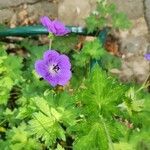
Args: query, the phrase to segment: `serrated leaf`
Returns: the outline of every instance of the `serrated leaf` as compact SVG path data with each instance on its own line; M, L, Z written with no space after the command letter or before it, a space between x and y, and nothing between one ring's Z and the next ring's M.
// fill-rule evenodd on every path
M35 134L37 138L41 138L45 143L45 145L49 147L50 146L52 146L55 142L57 138L65 140L65 135L64 131L57 121L56 121L54 117L51 117L47 116L44 114L40 112L36 113L33 114L33 119L29 122L30 126L30 130L33 135Z
M75 65L81 67L85 66L90 63L90 60L93 59L99 60L101 56L103 56L105 54L105 50L103 49L102 45L98 39L96 40L95 40L91 42L86 42L83 47L80 53L76 54L73 55L75 61Z
M86 150L84 149L89 150L108 150L108 143L104 128L101 124L97 123L95 123L92 127L89 133L86 135L77 140L74 144L74 150Z
M86 89L82 90L81 94L81 98L79 94L79 99L82 99L83 104L86 109L83 111L86 111L86 113L89 113L89 117L92 117L92 115L90 116L90 113L93 113L98 116L99 114L103 114L103 113L108 117L111 115L108 113L116 113L120 110L118 108L117 110L117 105L122 102L123 102L124 92L126 91L127 87L119 83L115 80L108 76L107 76L105 72L101 70L98 64L96 64L93 68L91 73L90 73L89 77L90 78L85 81L86 85Z
M54 95L50 93L51 94L46 96L48 100L47 102L44 98L38 97L33 98L32 101L36 104L37 112L33 114L33 119L29 121L31 133L37 137L42 139L48 147L53 145L56 141L56 139L60 139L64 141L66 140L64 128L63 130L62 125L67 128L69 125L73 125L76 123L75 118L74 110L71 108L72 104L71 100L69 103L70 98L66 93L62 94L59 95L55 97ZM57 98L57 99L54 98L58 97ZM68 104L67 102L68 100Z
M125 142L121 142L119 143L115 143L114 146L115 150L133 150L133 146L130 144Z
M7 131L7 139L9 142L9 144L4 146L5 147L4 149L20 150L24 149L29 150L41 150L42 148L40 144L34 139L31 138L30 133L27 131L27 127L25 123L23 123L18 127L14 127L9 131Z

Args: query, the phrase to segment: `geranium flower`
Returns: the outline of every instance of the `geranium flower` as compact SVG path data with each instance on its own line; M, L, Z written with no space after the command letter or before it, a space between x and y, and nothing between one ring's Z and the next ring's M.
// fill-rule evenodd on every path
M51 20L46 16L43 17L42 16L40 20L42 24L48 31L49 32L50 32L57 36L62 36L67 34L71 31L67 28L66 28L64 24L58 20Z
M68 56L61 54L60 54L54 50L49 50L45 52L43 56L43 59L41 60L36 61L35 66L35 68L36 72L46 80L53 86L60 85L64 86L70 79L72 75L71 70L71 64L69 59Z
M144 58L150 61L150 53L146 54L145 55L144 57L146 57Z

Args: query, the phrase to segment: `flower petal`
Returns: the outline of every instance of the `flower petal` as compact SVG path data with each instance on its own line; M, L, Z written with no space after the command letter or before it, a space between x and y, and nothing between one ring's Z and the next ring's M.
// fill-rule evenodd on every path
M70 32L70 30L66 28L64 24L58 20L54 20L53 23L53 25L56 31L54 34L60 36L62 36Z
M43 26L48 27L51 22L53 22L46 16L44 16L40 18L40 22L41 22Z
M59 58L58 64L61 70L62 69L69 69L70 71L71 67L71 64L68 56L64 55L60 55Z
M54 50L46 50L48 51L44 52L44 57L43 55L44 61L49 62L57 62L57 61L59 58L60 54Z
M47 68L44 61L43 60L39 60L35 62L35 69L38 74L43 77L45 76L47 72Z
M43 78L46 80L54 87L58 84L58 77L57 76L53 77L49 74Z
M68 83L68 82L70 79L72 75L71 71L67 69L62 69L64 70L61 70L58 76L58 84L63 86Z
M150 53L146 54L145 55L144 57L146 57L144 58L150 61Z
M48 18L47 16L44 16L40 18L40 21L42 24L48 31L54 33L52 32L56 32L55 27L54 29L53 21Z

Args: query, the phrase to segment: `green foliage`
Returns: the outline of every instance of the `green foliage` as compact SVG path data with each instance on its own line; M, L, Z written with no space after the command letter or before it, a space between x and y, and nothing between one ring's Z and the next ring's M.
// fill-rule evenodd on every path
M98 64L96 64L93 69L88 80L87 81L85 85L87 88L81 92L81 97L78 99L82 100L84 106L86 110L86 113L88 113L88 117L93 117L90 115L91 113L95 114L93 119L97 119L96 116L99 117L99 115L105 115L109 117L111 117L110 114L115 113L117 114L118 109L116 109L117 105L121 103L122 99L127 88L126 86L122 85L116 81L112 78L107 76L105 72L104 72L99 68ZM109 91L108 89L109 86Z
M131 146L129 143L123 142L118 142L120 143L115 143L114 145L114 149L117 150L125 150L123 149L128 150L133 150L132 144Z
M137 94L136 90L120 83L115 79L109 76L96 64L87 75L86 79L80 83L77 83L80 85L78 89L74 89L73 93L53 91L46 82L40 80L33 70L33 61L41 55L32 53L35 49L31 52L31 57L26 58L29 62L22 68L22 62L19 57L7 55L3 50L1 56L1 62L2 70L4 72L3 66L8 66L9 72L12 72L11 68L15 69L20 67L17 71L16 79L14 73L8 76L13 79L11 83L12 85L8 93L8 96L13 85L19 84L21 89L21 95L16 103L16 108L12 110L5 107L1 107L0 112L1 112L0 119L1 120L0 127L0 133L2 137L0 141L0 146L4 149L15 149L19 150L24 149L44 149L42 148L61 150L70 147L76 150L89 149L98 149L102 150L113 149L124 149L124 145L128 149L140 147L143 149L148 146L149 141L147 137L146 130L149 124L145 119L148 115L149 102L147 101L149 98L149 93L145 99L146 94ZM90 43L86 43L81 52L81 57L84 55L99 60L100 56L106 54L97 40ZM124 123L115 118L119 117L123 119L129 119L134 126L138 129L140 134L134 129L132 130L127 127ZM17 65L10 64L10 60L15 58L19 60L12 60ZM90 59L88 57L87 65L89 64ZM41 46L41 52L39 49L39 54L43 51ZM4 63L3 59L9 61ZM138 103L141 99L143 103ZM71 144L69 140L73 140Z
M89 150L93 149L91 150L108 150L108 142L106 137L104 128L103 128L102 124L98 123L95 123L91 128L91 129L88 134L84 136L77 140L74 146L74 150L85 150L85 149Z
M96 30L96 29L100 30L104 28L105 27L110 27L118 29L126 29L130 27L131 26L131 22L128 19L126 15L122 12L118 12L116 8L115 4L111 3L107 3L107 0L101 0L99 1L98 2L97 8L88 18L87 16L86 22L87 28L89 33L90 33Z
M25 123L22 123L18 128L14 127L10 130L8 130L6 134L7 134L7 141L4 141L0 140L0 145L1 149L8 150L24 150L22 149L31 150L42 150L42 145L35 140L36 139L31 138L30 134L27 130L27 127Z
M5 51L5 47L3 46L1 46L0 49L0 104L6 104L9 97L9 94L13 86L18 85L20 85L20 83L22 80L22 75L21 77L22 71L21 72L22 64L22 58L17 56L8 55Z
M127 88L126 86L122 85L110 77L107 76L106 73L101 70L98 64L96 64L92 70L88 78L85 82L83 88L79 89L79 92L77 92L77 101L79 101L81 106L80 111L82 115L81 121L82 119L83 123L80 124L81 128L78 127L78 125L71 128L70 132L77 134L80 138L75 142L75 149L84 149L89 147L90 150L92 147L95 149L100 149L104 150L108 149L108 144L111 150L112 148L112 141L113 141L117 140L123 136L125 136L125 128L114 119L114 115L118 115L122 113L121 112L117 107L122 101L122 99ZM81 136L80 133L84 133ZM86 121L84 124L84 120Z
M120 68L121 66L121 62L120 58L119 58L108 53L104 53L106 54L104 55L100 58L99 63L102 68L106 70L109 70L113 68Z
M68 53L75 48L75 44L76 45L78 40L78 36L74 35L67 35L69 36L59 37L55 37L53 41L52 48L53 49L57 50L62 53Z
M70 98L66 93L62 93L64 94L59 95L59 98L55 99L53 95L54 94L49 94L52 96L48 98L48 102L44 99L39 97L35 97L33 101L35 101L36 107L38 111L32 114L33 118L30 122L29 121L31 133L36 135L37 138L41 138L42 141L44 141L46 146L51 146L55 144L57 138L61 140L66 141L66 139L64 127L67 128L67 127L75 124L76 123L75 116L76 116L73 110L72 104L70 100Z
M77 66L81 67L85 66L89 64L90 60L94 59L99 60L101 56L105 54L106 53L99 40L95 40L91 42L86 42L83 47L81 51L80 52L73 55L73 57L75 61L74 65L75 64Z
M101 42L97 39L91 42L85 42L80 52L71 51L74 47L74 43L76 43L77 39L73 34L71 36L55 38L53 42L52 48L68 54L72 60L72 79L69 85L60 88L60 86L53 88L45 81L38 76L34 69L34 64L37 59L41 59L44 51L48 49L48 46L40 46L33 40L24 40L20 45L20 47L24 48L28 54L26 57L19 57L11 54L7 54L4 46L0 46L0 149L9 150L64 150L66 149L81 150L148 150L150 146L149 132L150 133L149 127L150 121L149 117L150 111L149 112L150 102L149 103L150 94L146 91L144 91L136 86L128 85L122 83L110 76L106 71L113 67L118 67L120 63L114 56L110 55L105 51ZM107 4L105 0L99 0L99 4L96 13L87 18L88 30L89 32L93 32L96 28L100 29L111 25L116 28L125 28L129 26L128 20L124 21L126 17L125 15L116 11L115 5L111 4Z

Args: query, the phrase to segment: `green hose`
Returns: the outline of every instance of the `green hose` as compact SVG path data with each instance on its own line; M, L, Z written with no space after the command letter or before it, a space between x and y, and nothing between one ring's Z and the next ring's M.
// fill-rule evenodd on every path
M6 28L0 29L0 37L13 36L22 36L22 37L38 35L44 34L48 34L48 32L46 28L45 28L41 25L38 25L34 26L25 26L13 28ZM87 32L87 30L85 28L72 26L66 26L71 32L72 33L84 35L89 35ZM103 45L106 41L106 38L109 30L108 28L104 28L100 33L99 31L98 38ZM91 63L91 69L94 66L97 61L96 60L92 60ZM91 34L90 35L95 35L96 31Z
M41 25L37 25L33 26L22 26L14 28L1 28L0 31L0 37L11 36L31 36L44 34L48 34L48 31ZM87 33L86 29L81 27L70 26L66 26L69 30L70 28L71 33L81 34L86 35Z

